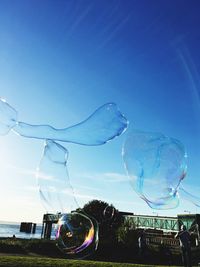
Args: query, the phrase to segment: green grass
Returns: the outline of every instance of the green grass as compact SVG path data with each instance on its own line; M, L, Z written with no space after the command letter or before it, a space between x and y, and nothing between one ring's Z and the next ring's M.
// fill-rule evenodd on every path
M99 251L90 258L94 261L79 260L75 260L65 259L63 254L59 251L54 242L47 240L29 240L6 238L8 239L2 238L0 241L0 267L4 267L8 266L13 267L50 267L48 266L57 267L57 266L64 267L136 267L155 266L154 262L158 262L156 266L161 266L161 264L167 264L168 260L161 257L159 251L151 251L151 253L145 257L145 261L146 265L139 264L139 260L133 250L131 255L125 253L127 251L117 249L113 255L113 248L106 247L106 249L101 247ZM193 259L196 264L200 261L200 253L199 249L195 254L193 250ZM173 255L173 265L181 263L180 255ZM134 262L138 264L135 264L129 262ZM115 263L117 262L124 262L122 263ZM123 263L128 262L130 263Z
M7 267L5 266L12 267L137 267L144 266L142 267L149 266L147 267L154 266L156 265L146 265L134 264L120 263L104 262L100 262L81 260L56 259L54 259L46 257L41 257L21 256L13 256L7 255L5 256L0 256L0 266L3 267Z

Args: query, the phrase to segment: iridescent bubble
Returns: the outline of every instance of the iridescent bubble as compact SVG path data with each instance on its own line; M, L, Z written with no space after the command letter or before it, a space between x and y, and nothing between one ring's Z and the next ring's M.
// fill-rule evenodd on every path
M139 195L151 208L158 209L169 209L177 207L179 203L179 199L177 191L181 181L182 181L186 174L186 167L187 169L186 160L187 156L186 155L185 149L181 142L173 138L168 137L160 133L142 132L144 131L133 130L128 136L123 147L122 153L126 171L131 181L131 183L134 189Z
M58 248L66 255L75 258L84 258L90 255L97 249L98 243L98 224L95 219L89 217L82 213L78 212L73 212L69 214L63 214L58 223L56 238Z
M5 135L16 125L17 119L17 111L7 103L4 99L0 98L0 135Z
M37 170L37 178L41 200L43 205L48 212L55 212L53 213L59 212L63 213L64 212L69 212L74 209L78 208L78 204L74 195L73 187L71 186L67 168L68 152L66 148L55 142L50 140L46 140L41 160L39 166Z

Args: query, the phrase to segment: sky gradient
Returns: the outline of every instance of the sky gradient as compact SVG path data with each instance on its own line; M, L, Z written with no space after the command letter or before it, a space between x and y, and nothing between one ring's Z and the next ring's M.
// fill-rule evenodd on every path
M200 65L200 19L199 15L200 5L198 0L187 1L183 0L166 1L158 0L125 0L72 0L35 0L0 0L0 96L18 111L18 120L33 124L49 124L57 128L64 128L80 122L85 119L99 107L105 103L114 102L129 121L129 127L145 131L159 132L179 140L184 144L188 155L188 172L183 184L194 194L200 191L200 173L199 169L200 153L200 103L199 99L200 87L199 69ZM102 146L92 147L62 143L69 151L68 172L77 197L81 206L89 200L95 198L104 200L114 204L120 210L133 212L137 214L150 214L175 215L186 210L200 214L200 210L189 202L182 200L178 208L164 211L151 210L137 195L130 186L123 164L121 153L123 143L127 133ZM23 138L11 132L7 136L0 136L0 182L0 220L19 221L41 221L45 211L40 202L35 173L41 157L43 148L43 141Z

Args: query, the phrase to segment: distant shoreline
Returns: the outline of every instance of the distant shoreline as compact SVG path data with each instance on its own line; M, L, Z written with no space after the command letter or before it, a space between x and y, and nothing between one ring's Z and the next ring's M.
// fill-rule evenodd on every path
M0 223L1 224L15 225L20 225L21 223L21 222L7 221L5 221L1 220ZM42 223L41 222L39 223L40 222L35 222L38 226L42 226Z
M36 232L33 234L34 233L30 233L20 232L20 224L18 223L6 223L5 221L2 223L0 223L0 237L6 237L10 238L14 236L17 238L32 239L30 238L36 239L40 239L42 230L42 225L37 224L36 228Z
M6 221L0 221L0 224L5 224L14 225L18 225L19 224L20 226L20 222Z

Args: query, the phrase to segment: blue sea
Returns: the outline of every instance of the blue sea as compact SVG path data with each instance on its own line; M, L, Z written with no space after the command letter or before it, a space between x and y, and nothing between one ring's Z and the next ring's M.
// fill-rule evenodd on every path
M18 223L14 224L8 223L0 223L0 237L13 237L14 234L16 238L34 239L40 239L41 237L42 227L41 225L37 225L35 234L30 234L22 232L20 232L20 224ZM52 227L51 239L55 239L55 227Z

